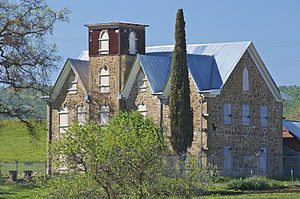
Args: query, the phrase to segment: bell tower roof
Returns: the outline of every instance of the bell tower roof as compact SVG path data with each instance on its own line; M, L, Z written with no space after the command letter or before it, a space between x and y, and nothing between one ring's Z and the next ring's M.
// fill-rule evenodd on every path
M86 24L85 26L89 28L89 29L106 28L114 28L125 27L129 27L142 28L149 27L149 25L133 23L129 22L119 21L110 21L112 22L108 22L93 24Z

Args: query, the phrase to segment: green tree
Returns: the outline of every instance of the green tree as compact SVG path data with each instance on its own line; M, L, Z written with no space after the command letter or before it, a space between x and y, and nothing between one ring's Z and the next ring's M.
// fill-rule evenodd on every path
M190 105L190 91L188 75L188 71L186 55L185 25L182 8L177 11L175 30L175 44L172 61L171 83L170 94L170 101L171 139L170 139L172 146L173 150L178 154L183 154L187 152L188 147L190 147L193 140L193 114Z
M11 88L11 98L19 103L12 106L0 98L0 113L6 117L17 118L26 123L28 127L33 127L23 118L30 118L35 119L37 114L33 107L23 106L22 91L29 88L41 92L45 95L45 87L50 81L49 77L53 69L56 69L57 61L61 60L57 54L55 45L49 42L49 34L52 34L53 28L55 23L61 21L67 21L69 12L66 8L58 11L53 9L43 0L23 0L19 1L5 0L0 0L0 88Z
M83 179L89 179L98 184L103 190L105 197L110 198L116 198L123 194L136 198L145 198L152 192L158 171L161 167L161 158L163 151L163 147L160 136L160 128L149 119L144 119L140 113L136 112L129 114L125 112L118 112L106 127L100 127L90 121L87 125L80 125L76 123L68 130L65 136L55 142L52 148L53 155L57 162L57 167L61 167L64 161L60 158L65 157L67 167L76 174L81 173L88 177ZM74 192L78 191L75 188ZM46 192L41 191L41 194Z

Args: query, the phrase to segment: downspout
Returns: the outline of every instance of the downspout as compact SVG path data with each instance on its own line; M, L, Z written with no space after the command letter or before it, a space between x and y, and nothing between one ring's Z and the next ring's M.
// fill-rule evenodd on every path
M160 102L160 126L161 134L161 138L162 144L164 139L163 132L163 107L162 98L159 98Z
M203 146L203 142L202 137L203 139L203 121L202 123L203 115L203 96L204 95L200 94L201 99L200 104L201 104L200 109L200 155L199 153L200 160L200 164L202 168L202 158Z
M51 159L49 150L49 146L52 142L52 104L49 100L48 102L49 112L48 118L49 116L48 125L48 175L51 175L51 167L52 167L51 163Z

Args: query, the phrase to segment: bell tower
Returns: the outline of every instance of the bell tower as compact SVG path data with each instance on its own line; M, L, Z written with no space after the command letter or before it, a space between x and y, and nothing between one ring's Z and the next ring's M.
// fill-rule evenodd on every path
M89 47L89 84L90 106L90 118L97 121L101 124L104 124L108 122L108 117L112 117L115 112L121 108L119 96L124 84L135 56L137 53L141 54L145 54L145 29L148 25L120 22L112 22L110 23L104 23L84 25L88 27Z

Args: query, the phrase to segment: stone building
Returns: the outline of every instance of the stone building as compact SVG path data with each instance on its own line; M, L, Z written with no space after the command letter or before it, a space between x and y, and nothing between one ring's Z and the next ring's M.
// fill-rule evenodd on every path
M233 42L229 43L203 44L187 45L187 59L191 92L191 104L194 115L194 141L188 153L201 157L202 164L216 164L225 175L248 175L255 172L266 175L280 175L282 171L282 97L277 87L252 43L248 42ZM55 140L61 133L62 135L75 119L82 123L89 119L96 121L100 124L106 124L117 110L139 111L144 115L151 118L164 129L165 136L170 135L169 120L169 105L170 77L173 46L167 46L145 47L145 29L147 25L120 22L86 25L89 32L89 50L82 53L78 59L68 59L52 91L48 108L49 132L49 139Z

